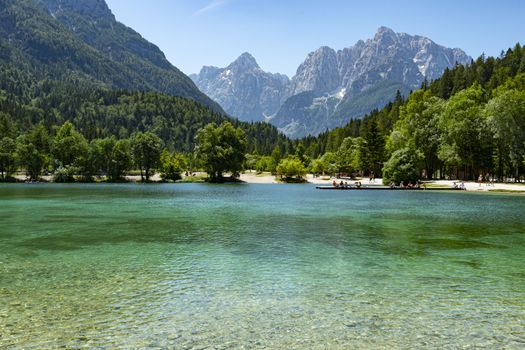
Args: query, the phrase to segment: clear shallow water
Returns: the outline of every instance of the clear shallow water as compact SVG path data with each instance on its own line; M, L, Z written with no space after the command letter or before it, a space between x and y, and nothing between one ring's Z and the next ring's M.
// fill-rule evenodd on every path
M525 197L458 193L317 191L310 185L233 185L215 186L197 185L0 185L0 347L15 348L207 348L343 349L396 348L525 348Z

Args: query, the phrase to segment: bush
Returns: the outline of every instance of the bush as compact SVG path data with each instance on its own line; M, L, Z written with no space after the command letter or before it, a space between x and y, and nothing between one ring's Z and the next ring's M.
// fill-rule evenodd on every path
M301 160L295 157L287 157L289 158L282 159L278 165L276 169L277 173L287 178L300 177L304 176L308 172Z
M53 177L53 181L57 183L68 183L76 181L74 175L79 173L79 168L71 166L67 166L63 167L59 167L55 172Z

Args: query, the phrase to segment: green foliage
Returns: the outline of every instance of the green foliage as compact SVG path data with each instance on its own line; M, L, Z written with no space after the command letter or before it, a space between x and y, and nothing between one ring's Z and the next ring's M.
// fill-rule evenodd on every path
M363 144L363 140L361 138L357 138L347 137L343 141L337 153L338 165L338 172L350 174L359 169L360 162L360 154L363 154L360 150Z
M438 123L442 138L441 144L438 153L439 158L445 163L450 165L463 167L467 177L473 180L480 169L490 169L491 165L491 139L487 121L483 113L484 91L478 84L456 94L449 99L441 115Z
M275 166L279 163L282 157L282 155L280 147L277 144L273 149L271 153L271 156L274 162Z
M108 137L110 138L96 139L91 142L89 149L89 155L88 162L89 168L86 167L86 172L88 172L92 175L105 175L110 182L118 182L123 180L126 171L130 170L132 163L130 152L129 140L118 140L114 137Z
M226 122L217 128L216 124L209 124L198 132L196 152L197 156L201 161L205 170L213 181L223 178L223 173L228 171L235 175L239 173L242 167L245 158L246 144L247 144L246 135L242 129L236 128L229 122Z
M258 172L268 172L275 173L276 171L277 164L274 157L270 156L261 156L257 161L255 166L255 170Z
M276 167L277 173L287 178L300 177L304 176L307 172L306 168L300 159L294 156L293 156L282 159Z
M0 140L0 179L3 180L9 179L14 171L16 170L16 160L15 156L16 150L16 142L11 138L6 136Z
M0 62L11 64L22 70L38 75L39 80L49 76L57 80L75 80L84 85L88 84L93 87L105 87L143 91L157 91L176 96L187 97L206 105L217 111L222 111L220 107L197 89L191 80L166 60L163 53L155 46L145 40L136 32L115 20L109 9L105 9L90 7L86 11L86 5L81 1L35 0L3 0L0 9ZM52 15L48 12L47 8L50 2L56 2L50 6L61 8Z
M504 173L509 173L514 175L518 175L523 157L525 156L525 90L521 90L509 89L498 93L497 96L490 100L485 107L485 113L490 130L493 135L496 151L496 165L498 177L502 178Z
M149 181L151 175L158 166L160 162L160 157L163 145L162 140L156 135L150 132L139 132L132 135L130 140L131 146L131 153L134 164L140 169L142 181Z
M319 166L320 166L322 170L321 172L323 173L327 173L333 175L339 172L339 159L336 153L332 152L327 152L318 160L320 161L318 165Z
M406 147L395 151L385 165L383 169L383 183L387 185L393 182L397 185L403 183L417 183L420 177L420 165L423 161L423 154L414 148L412 144Z
M130 142L127 140L119 140L114 144L113 149L111 153L111 157L108 161L108 166L107 173L109 176L110 180L114 182L122 180L124 176L126 171L130 169L132 165L132 159L130 149Z
M441 164L437 156L437 152L441 141L441 134L438 125L439 118L446 103L441 99L433 96L431 92L427 90L420 90L413 93L407 101L405 105L400 108L400 114L399 119L389 137L387 143L387 149L390 154L411 144L424 155L426 174L428 178L432 178L435 171Z
M301 142L299 142L295 147L295 157L300 160L302 164L306 167L309 165L310 161L310 156L309 158L306 154L306 149L303 143Z
M361 165L361 169L367 172L372 172L375 174L379 174L381 169L384 158L385 146L385 140L379 129L376 121L372 119L365 125L364 130L363 141L359 149L360 155L359 157Z
M26 170L31 180L38 180L43 170L49 165L50 157L50 140L47 132L43 125L37 125L30 130L27 134L22 135L17 138L16 157L19 164L26 169Z
M75 180L75 175L80 173L81 169L77 167L69 165L65 165L67 166L59 166L55 171L53 177L53 181L59 183L67 183L74 182Z
M176 181L182 179L181 173L186 167L186 161L181 154L170 153L167 149L164 149L160 156L161 172L161 176L162 180L166 181L168 180L172 181Z
M72 123L68 121L61 126L54 138L52 146L52 155L58 166L67 167L79 167L86 164L88 156L88 150L89 146L87 141L80 133L76 131Z
M136 131L144 132L149 131L154 133L162 139L169 150L186 153L193 152L197 131L210 123L221 124L228 120L236 127L241 127L247 135L247 152L268 155L276 147L283 149L289 148L290 141L274 127L266 123L246 123L231 119L189 99L148 92L133 92L101 90L82 83L75 84L67 81L38 80L35 76L11 67L3 67L0 63L0 97L3 91L10 97L5 100L0 99L0 136L8 136L15 138L35 124L42 123L50 133L54 133L53 127L68 121L89 141L99 138L114 136L120 139L128 138Z
M258 154L249 154L249 153L245 155L245 169L250 170L256 169L256 165L258 161L260 158Z

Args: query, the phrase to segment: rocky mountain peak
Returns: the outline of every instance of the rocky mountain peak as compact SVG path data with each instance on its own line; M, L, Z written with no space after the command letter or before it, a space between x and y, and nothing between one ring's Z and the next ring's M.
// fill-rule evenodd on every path
M383 26L382 26L378 28L375 35L375 41L384 37L388 37L397 36L397 34L390 28Z
M284 99L289 80L285 75L273 74L263 71L259 66L255 58L250 53L243 53L233 62L225 68L206 66L202 68L199 74L190 76L201 90L221 104L229 114L245 121L260 121L275 114L281 105Z
M241 71L245 71L249 70L260 69L260 68L256 60L250 53L246 52L242 54L239 57L227 67L227 69Z
M309 53L306 59L299 67L295 76L292 81L292 86L290 91L290 95L294 95L300 93L308 91L312 91L316 94L323 94L324 92L334 90L339 84L339 75L338 70L337 55L336 51L329 47L323 46L313 52Z

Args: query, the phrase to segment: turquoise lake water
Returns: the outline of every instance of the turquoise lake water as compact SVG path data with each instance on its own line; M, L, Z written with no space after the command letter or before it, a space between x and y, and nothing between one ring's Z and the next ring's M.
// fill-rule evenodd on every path
M317 191L313 185L215 185L193 184L159 185L0 185L0 348L26 349L79 348L355 349L460 348L525 349L525 196L464 193L381 191Z

